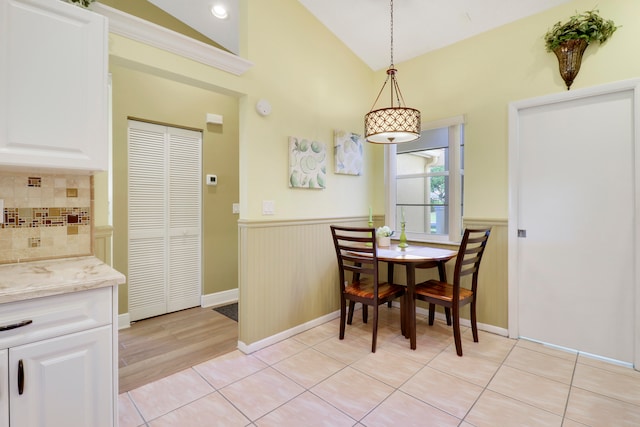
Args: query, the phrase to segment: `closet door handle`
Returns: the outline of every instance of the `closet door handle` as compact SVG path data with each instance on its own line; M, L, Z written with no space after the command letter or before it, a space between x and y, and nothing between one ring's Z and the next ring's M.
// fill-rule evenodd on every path
M0 332L2 331L6 331L22 327L28 325L32 323L32 320L24 320L17 323L6 325L0 325Z
M23 361L24 360L20 359L18 365L18 387L19 395L22 395L24 391L24 370Z

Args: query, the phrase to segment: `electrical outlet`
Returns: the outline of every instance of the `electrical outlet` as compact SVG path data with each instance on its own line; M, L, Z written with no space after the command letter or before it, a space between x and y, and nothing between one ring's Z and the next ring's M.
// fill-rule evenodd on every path
M235 214L239 214L240 212L240 208L239 203L233 203L232 206L232 213Z

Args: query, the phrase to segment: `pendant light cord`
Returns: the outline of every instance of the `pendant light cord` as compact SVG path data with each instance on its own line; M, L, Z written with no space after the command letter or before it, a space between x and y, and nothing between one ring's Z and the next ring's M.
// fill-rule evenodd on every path
M394 11L393 4L393 0L391 0L390 3L391 10L390 17L391 15L390 24L390 36L391 34L390 41L390 68L396 68L394 67L393 46L394 46L393 39L393 23L394 19L393 15Z

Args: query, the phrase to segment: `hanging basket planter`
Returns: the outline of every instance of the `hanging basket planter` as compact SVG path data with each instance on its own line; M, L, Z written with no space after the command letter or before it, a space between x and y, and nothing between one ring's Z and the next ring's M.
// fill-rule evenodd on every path
M580 69L583 54L588 45L587 41L584 39L576 39L574 40L567 40L553 50L558 60L560 74L564 81L568 91Z
M618 28L612 20L605 20L599 16L597 10L592 10L583 13L574 15L566 23L558 22L544 35L546 51L554 52L558 59L560 72L568 91L580 68L583 54L588 45L593 42L605 43Z

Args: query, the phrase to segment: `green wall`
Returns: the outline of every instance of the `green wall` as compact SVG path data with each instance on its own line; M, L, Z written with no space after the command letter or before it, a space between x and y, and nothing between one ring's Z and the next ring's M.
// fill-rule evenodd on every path
M253 222L287 219L365 217L371 204L377 216L384 212L384 166L382 148L369 144L365 147L366 167L362 177L335 175L329 164L327 189L322 191L292 190L287 185L287 136L302 136L317 139L331 146L334 128L361 133L363 118L384 80L384 70L373 72L354 55L295 0L250 1L241 0L241 55L255 64L246 74L236 76L116 35L110 35L111 68L114 73L114 110L121 116L130 114L170 122L202 127L202 113L211 112L208 106L188 117L177 111L162 111L151 98L129 96L126 92L116 100L118 77L135 76L138 86L150 78L149 90L159 87L181 87L173 93L186 99L203 91L210 97L219 92L232 95L223 98L236 103L238 126L240 219ZM421 110L424 122L465 114L465 217L505 222L508 217L508 102L564 91L564 83L558 74L556 57L544 49L543 35L554 23L580 11L593 9L594 3L584 0L577 0L397 65L399 81L408 104ZM598 5L601 15L622 26L606 44L590 46L586 51L581 70L572 87L576 89L640 76L640 56L636 55L640 42L640 28L637 24L640 3L635 0L611 0ZM126 253L122 245L126 224L114 220L116 267L126 272ZM499 303L500 320L506 312L506 283L487 283L487 292L502 294ZM122 158L115 173L115 210L123 205ZM269 117L258 116L254 104L261 98L269 99L274 111ZM266 217L261 214L262 200L275 200L277 215ZM143 112L123 111L131 108L126 97ZM114 142L120 137L114 113ZM128 90L137 93L138 87L129 84ZM495 325L506 328L506 322L501 320ZM507 264L506 254L498 263ZM147 117L151 112L161 117ZM230 226L237 234L237 225ZM288 309L288 303L278 309ZM251 321L271 321L266 318Z
M112 76L113 98L113 127L114 245L114 267L120 271L126 272L128 268L127 247L127 118L131 117L155 121L170 125L203 129L203 190L202 194L203 232L203 294L210 294L236 288L238 279L237 268L238 259L237 214L232 214L232 204L238 202L239 196L238 166L239 162L238 99L112 63L110 69ZM120 313L126 313L128 309L127 286L121 286L119 297ZM223 125L206 124L205 119L206 112L223 115ZM204 177L208 172L218 175L218 185L214 187L204 185Z

